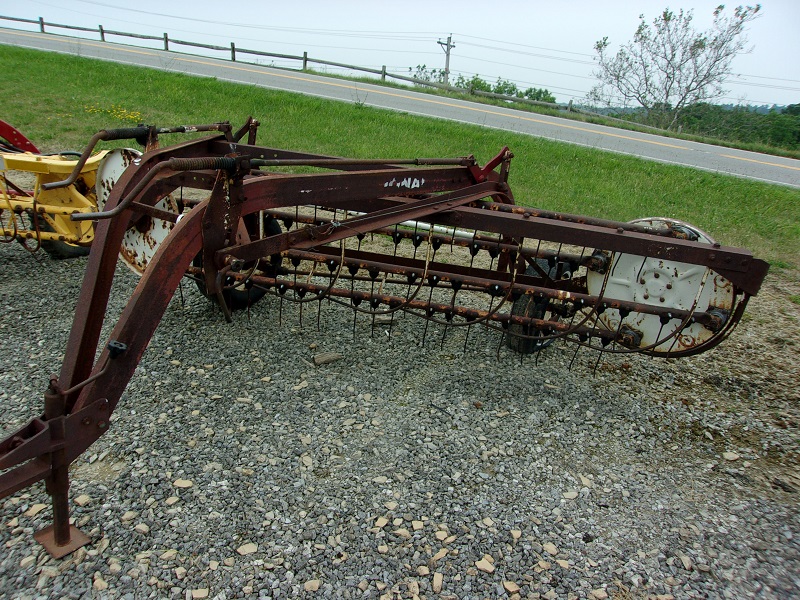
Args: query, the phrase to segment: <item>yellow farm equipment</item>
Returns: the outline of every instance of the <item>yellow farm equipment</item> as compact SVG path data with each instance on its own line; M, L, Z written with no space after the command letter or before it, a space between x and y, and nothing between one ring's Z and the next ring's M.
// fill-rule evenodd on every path
M94 237L94 229L92 221L75 221L70 218L71 214L95 212L97 208L96 186L98 169L109 152L104 150L89 157L73 182L65 186L51 186L66 179L74 170L80 154L71 152L43 154L23 135L7 123L0 120L0 220L3 242L18 241L31 251L37 251L40 247L54 257L63 258L85 255Z

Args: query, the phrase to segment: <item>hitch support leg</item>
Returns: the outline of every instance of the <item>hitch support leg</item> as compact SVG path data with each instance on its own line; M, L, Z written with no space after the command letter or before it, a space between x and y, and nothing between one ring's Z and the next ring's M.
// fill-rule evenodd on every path
M52 498L53 514L53 523L36 533L33 537L55 558L60 558L89 543L90 539L76 527L69 523L69 476L68 472L69 464L63 443L65 439L65 421L66 397L60 390L55 377L53 377L45 394L45 417L50 425L52 445L57 446L62 442L61 447L50 452L51 470L45 481L47 491Z

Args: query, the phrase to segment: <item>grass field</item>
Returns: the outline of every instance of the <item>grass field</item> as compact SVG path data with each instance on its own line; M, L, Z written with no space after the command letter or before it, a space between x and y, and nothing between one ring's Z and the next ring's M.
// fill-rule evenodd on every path
M677 217L703 229L724 244L743 246L780 267L800 266L800 191L516 134L293 94L81 58L2 46L0 68L5 75L5 90L0 117L16 126L44 151L79 149L97 129L136 125L141 122L163 126L209 123L228 119L237 127L250 114L262 122L258 143L297 150L347 156L405 158L474 154L480 162L486 162L507 144L515 154L510 181L518 203L553 210L623 220L647 216Z

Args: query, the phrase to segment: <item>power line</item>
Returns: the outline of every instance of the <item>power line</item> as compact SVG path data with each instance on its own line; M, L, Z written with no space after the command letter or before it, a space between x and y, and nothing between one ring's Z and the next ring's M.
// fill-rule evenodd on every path
M765 84L750 82L738 79L734 79L730 82L742 86L758 87L762 88L780 90L785 91L789 91L800 92L800 88L784 86Z
M595 77L590 77L586 75L573 75L570 73L562 73L558 71L548 71L544 69L538 69L535 67L528 67L521 65L514 65L507 63L494 60L489 60L485 58L479 58L472 56L465 56L466 59L481 62L483 62L495 65L502 65L505 67L511 67L517 69L523 69L527 71L539 71L543 73L548 73L551 75L560 75L568 77L574 77L578 79L595 79Z
M137 14L178 20L182 23L194 23L220 25L253 30L274 32L273 39L238 37L240 41L253 42L260 44L254 48L262 47L265 42L272 46L360 52L370 52L373 61L379 56L388 54L398 57L402 55L415 55L419 58L438 56L437 52L407 49L419 44L429 45L435 32L362 30L289 27L223 21L148 11L134 8L116 6L111 3L97 0L75 0L72 6L37 0L32 0L31 4L37 4L76 14L109 19L107 8ZM459 45L497 52L503 52L532 58L595 66L595 62L572 57L592 57L585 53L555 49L465 34L456 34L465 38ZM799 84L800 80L749 74L736 74L727 83L738 88L758 88L793 93L800 91L798 87L780 83ZM405 42L400 49L387 50L379 47L361 47L357 45L313 44L279 40L281 34L311 36L367 41L384 40L392 42ZM594 81L594 77L532 67L453 53L453 55L466 61L498 65L508 69L517 69L558 76ZM207 39L221 37L218 31L195 31L184 29L172 28L175 32L188 33L202 36ZM566 95L573 95L567 92L587 93L573 88L557 88L549 84L533 83L534 86L557 90ZM72 8L75 3L102 8L102 16ZM151 20L145 23L117 18L112 20L122 23L129 23L150 29L160 24ZM468 40L483 41L489 44L476 43ZM440 38L439 43L445 48L445 43ZM535 51L543 51L555 54L546 54ZM446 61L445 70L450 71ZM747 81L753 78L760 81Z
M260 25L198 18L150 11L118 6L111 4L89 0L73 0L85 4L142 14L176 19L183 22L188 21L219 25L226 25L245 28L263 30L282 31L294 33L305 33L323 35L386 39L394 39L402 41L423 40L424 36L437 35L439 32L427 32L413 31L405 32L376 30L372 31L358 30L283 27ZM64 8L62 4L59 8ZM414 36L410 38L406 36Z
M427 52L423 50L387 50L383 48L370 48L350 46L344 46L277 41L283 46L298 46L306 48L320 48L338 50L357 50L369 52L381 52L409 54L424 54L430 56L437 56L436 52ZM310 33L330 31L335 30L305 30L293 28L268 27L237 25L243 27L281 31L291 33L306 32ZM39 4L82 15L100 18L108 15L98 15L77 10L34 0ZM172 31L209 36L218 36L215 32L197 31L190 29L172 28ZM209 20L178 17L173 17L182 21L189 21L237 26L236 24ZM115 18L117 22L146 27L152 27L153 23L144 23L137 21L130 21L125 19ZM430 44L430 37L416 39L397 37L391 39L395 41L409 41ZM119 7L112 7L121 10L127 10L137 13L160 16L171 16L139 10ZM250 42L264 42L264 38L255 38L239 37L237 41ZM366 39L388 39L383 34L373 36L362 36ZM90 2L86 0L75 0L89 4L95 4L101 6L112 6L99 2Z
M588 61L577 59L553 56L530 52L517 51L479 44L472 44L466 43L470 46L487 49L505 52L512 52L515 54L560 61L580 64L595 65L594 61Z
M503 62L468 56L460 56L463 58L474 61L482 62L527 70L542 72L550 74L565 76L584 79L594 79L596 78L583 75L576 75L560 72L558 72L519 65Z
M594 55L583 53L535 46L506 41L467 35L458 33L459 37L462 37L497 43L504 44L512 44L516 47L520 47L529 48L537 50L542 50L567 54L571 54L581 56L593 57ZM515 52L515 50L505 50L508 51Z
M585 96L587 91L570 88L565 88L541 83L518 80L510 79L504 79L504 81L508 81L517 85L522 92L527 87L534 87L547 89L548 91L555 92L559 94L576 98L580 98ZM465 76L476 76L480 77L480 74L467 71L455 71L453 72L467 79L469 79ZM568 92L570 92L577 92L574 94Z
M764 106L779 105L781 103L769 102L762 100L749 99L738 97L722 96L718 98L721 100L729 100L733 101L737 105L741 105L742 102L746 102L748 106L753 106L760 105Z
M774 77L760 76L745 74L736 74L736 76L741 77L748 77L762 79L767 79L779 81L783 81L795 83L800 83L800 80L793 79L779 78Z

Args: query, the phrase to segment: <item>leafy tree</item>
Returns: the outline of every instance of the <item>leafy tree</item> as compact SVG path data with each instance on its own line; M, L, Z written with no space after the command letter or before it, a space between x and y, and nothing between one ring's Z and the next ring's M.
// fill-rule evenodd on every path
M683 132L740 142L759 143L791 150L800 148L800 115L793 115L785 111L775 110L760 112L759 107L749 106L724 107L707 103L699 103L687 107L680 115L678 122Z
M547 89L541 88L527 88L522 94L522 96L531 100L542 102L552 103L556 103L556 99Z
M478 75L474 75L469 79L465 78L462 74L459 74L454 83L455 87L466 89L471 91L475 90L489 92L493 91L492 86Z
M627 105L632 102L644 108L652 123L670 128L675 126L680 115L686 106L721 97L726 92L722 87L731 70L731 64L736 55L748 51L745 30L747 24L759 16L761 6L738 6L731 17L724 14L724 5L719 5L714 11L713 25L708 31L698 32L692 26L693 10L676 12L666 9L649 25L642 14L633 40L623 46L612 56L607 36L596 43L598 70L595 75L600 81L589 93L589 100L602 104L611 105L621 100Z
M494 93L509 96L521 96L520 92L516 84L510 81L498 78L497 82L494 86L492 90Z
M494 86L476 74L469 78L460 73L451 85L471 92L478 91L488 92L521 98L526 98L537 101L555 103L556 99L547 89L531 88L521 91L515 83L500 77ZM424 65L418 65L415 71L409 67L409 74L422 81L444 82L444 71L440 69L429 69Z
M444 83L444 79L445 73L443 69L428 69L424 63L423 65L417 65L416 70L412 70L409 66L409 72L410 76L421 81L440 83Z
M791 104L787 106L786 106L784 110L784 113L795 116L800 116L800 104Z

